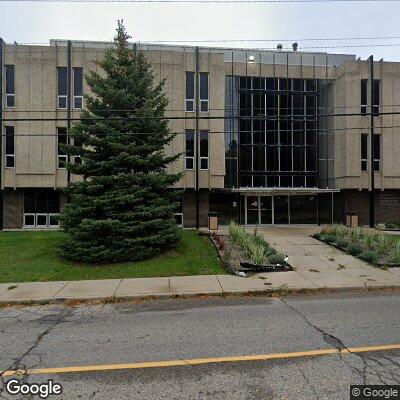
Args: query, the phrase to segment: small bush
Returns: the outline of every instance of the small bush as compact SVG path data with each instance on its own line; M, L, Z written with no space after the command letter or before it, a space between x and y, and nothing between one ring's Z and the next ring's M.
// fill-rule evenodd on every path
M397 229L398 225L395 223L393 222L388 221L384 222L386 228L389 229Z
M389 254L389 262L396 265L400 265L400 241L398 241L392 250Z
M337 240L336 236L332 233L328 233L330 234L323 234L322 236L322 240L328 243L333 243Z
M364 238L363 240L366 248L370 250L375 250L377 238L377 235L374 233L370 231L367 231L364 236Z
M343 238L344 239L337 239L335 243L336 243L337 246L343 249L346 249L348 247L349 243L349 241Z
M332 228L333 228L332 231L338 239L342 239L346 237L349 233L349 229L343 225L338 224L334 224Z
M376 243L376 249L378 252L380 256L384 256L391 252L393 250L394 244L392 237L385 235L380 234L377 238Z
M350 240L352 243L356 243L360 241L364 236L364 232L362 228L361 227L357 227L352 230L351 231L349 236Z
M352 243L348 245L347 249L346 249L348 253L354 256L357 256L362 253L362 248L360 244L358 243Z
M369 250L365 250L367 251L362 252L360 256L361 259L372 264L377 264L377 263L379 259L379 255L377 251Z
M273 254L268 258L268 262L271 264L284 264L284 257L280 254Z

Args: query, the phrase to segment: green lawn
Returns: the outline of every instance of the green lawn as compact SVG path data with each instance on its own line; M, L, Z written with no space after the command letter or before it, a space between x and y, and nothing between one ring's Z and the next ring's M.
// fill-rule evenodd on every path
M196 231L184 230L178 247L172 251L144 261L120 263L116 264L96 266L69 262L58 257L57 246L62 240L64 233L60 231L46 232L0 232L0 282L46 281L61 280L103 279L118 278L154 277L188 275L213 274L221 274L225 273L220 265L217 254L208 237L198 236Z

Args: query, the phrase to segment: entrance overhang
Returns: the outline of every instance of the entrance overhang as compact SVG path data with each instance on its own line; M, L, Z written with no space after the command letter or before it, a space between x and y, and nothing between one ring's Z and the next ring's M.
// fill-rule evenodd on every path
M340 192L340 189L332 189L310 188L280 188L276 187L272 188L256 187L242 187L238 188L231 188L227 191L243 194L258 195L270 196L275 195L310 195L326 193L336 193Z

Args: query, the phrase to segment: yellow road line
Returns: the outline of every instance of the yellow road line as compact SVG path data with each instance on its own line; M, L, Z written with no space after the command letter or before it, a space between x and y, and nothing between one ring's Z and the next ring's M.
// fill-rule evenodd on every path
M170 360L162 361L142 362L123 364L95 365L46 368L27 369L27 371L19 370L8 370L4 372L2 376L5 377L27 373L28 374L52 374L105 371L135 369L154 368L160 368L178 366L188 366L204 364L233 362L254 361L262 361L278 359L286 359L304 357L321 356L335 354L345 354L377 351L400 350L400 344L391 344L387 345L380 345L364 347L355 347L344 349L340 351L336 349L322 349L305 351L281 353L275 353L259 355L235 356L208 358L190 359Z

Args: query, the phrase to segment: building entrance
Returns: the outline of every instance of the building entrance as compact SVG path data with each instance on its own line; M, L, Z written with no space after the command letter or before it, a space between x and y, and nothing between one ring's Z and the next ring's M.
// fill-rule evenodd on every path
M241 211L242 214L241 219L245 225L251 225L308 224L319 224L318 210L319 206L316 194L312 195L262 195L242 194Z

